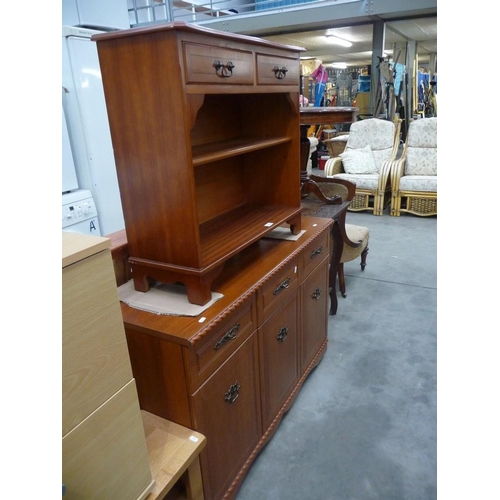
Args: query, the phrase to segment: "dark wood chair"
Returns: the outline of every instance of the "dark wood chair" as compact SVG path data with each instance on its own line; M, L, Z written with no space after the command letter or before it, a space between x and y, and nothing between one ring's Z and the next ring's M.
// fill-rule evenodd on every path
M339 217L338 221L343 241L343 247L339 265L337 270L339 283L339 289L344 299L347 295L346 290L344 271L344 263L352 261L360 257L360 262L361 270L364 271L369 248L368 249L369 237L369 228L363 226L348 224L345 221L347 212L345 210ZM326 197L331 198L339 195L343 201L349 201L354 198L356 191L356 185L348 180L337 178L330 178L313 175L310 175L310 180L314 182ZM308 210L312 212L316 204L317 210L314 214L316 216L325 217L329 217L329 213L335 205L329 205L316 198L316 200L305 202L308 206ZM315 195L311 193L310 197Z

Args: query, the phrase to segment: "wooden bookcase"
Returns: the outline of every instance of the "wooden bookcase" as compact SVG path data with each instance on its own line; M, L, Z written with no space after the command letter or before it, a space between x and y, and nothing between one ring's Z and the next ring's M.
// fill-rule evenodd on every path
M286 222L294 235L301 231L299 116L299 55L301 48L282 45L256 38L217 31L185 23L177 22L158 26L119 31L94 36L97 45L117 170L135 289L146 292L152 279L167 283L180 281L186 285L190 302L203 305L210 301L212 283L220 274L227 260L278 226Z

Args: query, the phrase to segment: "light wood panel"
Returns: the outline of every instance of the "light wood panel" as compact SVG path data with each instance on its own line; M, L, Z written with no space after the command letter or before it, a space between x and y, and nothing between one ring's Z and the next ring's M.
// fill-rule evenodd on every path
M62 432L63 436L133 378L125 337L110 251L108 248L64 268L62 272L62 421ZM87 245L93 252L104 244L109 247L109 240L101 238L87 237ZM84 251L79 237L80 249L76 252L79 257L91 250ZM68 241L75 241L71 237Z
M135 381L131 381L63 438L62 443L62 480L66 487L65 500L79 500L83 499L102 500L118 499L123 500L135 500L147 496L152 485L151 473L142 421L137 396Z
M178 488L182 491L185 487L188 493L187 498L191 500L204 500L198 455L206 447L206 439L202 434L142 410L142 417L151 468L155 484L147 500L163 499L170 491L174 490L168 498L174 497L173 493L176 489L174 487L178 481L184 482L183 488Z

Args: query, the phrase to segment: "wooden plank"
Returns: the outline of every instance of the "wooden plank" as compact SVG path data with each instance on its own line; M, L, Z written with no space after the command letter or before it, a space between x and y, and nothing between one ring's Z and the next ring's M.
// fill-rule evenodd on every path
M182 477L187 481L186 490L193 492L192 499L203 499L199 469L198 455L206 445L206 439L202 434L148 412L141 410L146 441L151 469L155 485L146 500L163 499Z

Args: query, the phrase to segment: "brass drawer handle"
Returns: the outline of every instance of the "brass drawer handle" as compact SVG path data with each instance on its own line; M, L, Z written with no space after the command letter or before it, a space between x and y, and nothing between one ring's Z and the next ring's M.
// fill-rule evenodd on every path
M315 288L317 289L313 292L312 297L315 300L319 300L320 296L321 296L321 292L319 288Z
M285 289L289 288L290 284L291 278L288 278L282 282L273 292L273 295L277 295L278 294Z
M224 65L219 61L218 60L214 62L215 71L216 69L216 75L223 77L228 77L232 76L232 70L233 70L235 66L234 65L231 61L228 61L226 65Z
M240 386L237 381L235 383L231 385L229 389L225 394L224 399L227 403L231 404L235 402L239 395L238 390L239 392Z
M312 259L317 256L315 255L321 254L323 253L323 249L322 246L319 246L315 251L311 253L310 258Z
M285 325L284 327L282 327L277 335L277 338L278 342L284 342L286 339L288 335L288 329Z
M273 69L274 74L275 72L275 77L280 80L285 78L288 70L284 65L281 69L277 66L276 65Z
M239 324L241 323L237 323L234 327L225 334L214 346L214 350L217 350L229 340L234 340L236 337L236 333L239 329L241 325Z

